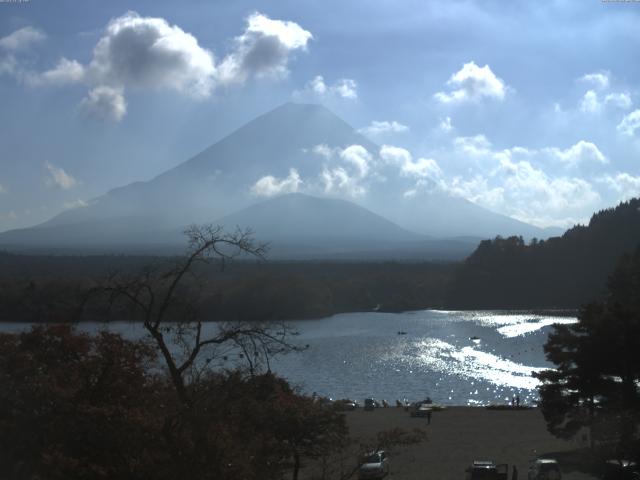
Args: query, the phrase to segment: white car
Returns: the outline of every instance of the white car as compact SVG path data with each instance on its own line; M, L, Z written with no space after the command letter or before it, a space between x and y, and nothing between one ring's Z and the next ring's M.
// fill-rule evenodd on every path
M363 456L361 460L358 472L358 476L360 480L375 479L380 479L389 474L388 454L384 451L380 450L375 452L371 452Z
M531 462L529 467L528 478L530 480L561 480L561 471L557 460L553 459L548 459L540 458Z

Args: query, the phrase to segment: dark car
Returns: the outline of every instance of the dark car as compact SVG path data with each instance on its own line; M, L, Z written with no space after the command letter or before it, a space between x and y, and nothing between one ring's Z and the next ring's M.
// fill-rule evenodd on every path
M496 465L493 461L474 461L471 467L466 469L466 480L508 480L508 464L500 464Z
M364 410L369 411L371 411L381 406L380 405L375 399L372 398L368 398L364 400Z
M635 462L628 460L618 460L612 459L606 461L604 465L602 477L603 480L640 480L640 470Z
M340 399L335 401L334 401L333 405L336 410L341 411L347 411L354 410L358 408L358 404L355 400L347 399Z
M531 462L529 469L528 476L528 480L561 480L561 471L557 460L551 459L540 458Z

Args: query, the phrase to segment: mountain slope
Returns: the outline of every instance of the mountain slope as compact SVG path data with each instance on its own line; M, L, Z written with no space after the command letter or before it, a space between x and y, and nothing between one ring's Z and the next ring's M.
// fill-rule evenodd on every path
M401 207L397 208L389 199L379 196L382 201L373 209L409 230L438 237L445 237L472 236L484 238L493 238L498 235L505 236L517 235L527 238L547 238L553 235L559 235L563 233L563 229L543 229L535 226L483 208L465 199L440 193L429 193L431 194L400 199Z
M456 273L448 299L449 306L456 308L578 308L581 304L600 298L605 292L607 278L622 255L633 252L640 244L640 199L633 199L614 208L603 210L593 215L587 226L577 226L567 231L563 236L528 244L516 237L483 241Z
M298 193L291 193L267 200L220 219L216 223L231 227L235 225L250 227L258 237L270 241L283 241L302 240L316 242L322 239L339 238L354 242L381 243L394 243L421 240L423 237L403 229L386 219L354 203L339 199L327 198L320 198Z
M423 258L462 258L455 251L444 253L447 249L440 245L435 248L427 248L428 237L413 233L362 207L344 200L331 198L320 198L298 193L293 193L276 197L254 205L220 219L216 223L223 225L228 229L241 228L251 228L258 240L270 242L269 258L327 259L354 258L360 259ZM473 248L468 244L467 255Z
M362 145L374 159L380 148L323 106L287 103L253 120L192 158L146 182L137 182L115 189L89 202L88 206L66 211L38 226L0 234L0 246L17 246L68 248L114 245L175 245L177 231L190 223L208 223L255 204L257 199L251 190L256 181L266 176L285 178L294 167L304 181L301 187L322 195L326 189L319 182L326 170L346 167L345 160L335 153L352 145ZM482 208L468 201L441 194L423 194L407 199L383 181L373 182L366 194L358 197L359 203L405 229L421 234L441 237L462 236L483 237L516 234L532 237L547 237L548 232ZM333 152L333 159L320 155L313 148L322 144Z
M51 224L68 224L91 219L121 217L139 217L150 218L166 226L208 222L256 202L250 194L250 187L260 178L267 175L286 176L290 168L294 167L304 174L318 167L318 156L309 151L314 145L325 144L340 147L359 144L374 152L377 147L329 110L317 105L287 103L251 121L192 158L146 182L138 182L115 189L92 201L89 206L64 212L46 223Z

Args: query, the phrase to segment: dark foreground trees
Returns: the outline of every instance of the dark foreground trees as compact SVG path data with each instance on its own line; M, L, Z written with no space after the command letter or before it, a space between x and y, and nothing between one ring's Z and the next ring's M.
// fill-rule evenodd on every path
M109 332L93 336L77 332L70 325L36 327L23 334L0 334L0 469L3 478L14 479L275 479L294 474L303 462L329 454L343 444L347 433L343 415L294 392L287 382L270 374L246 375L240 372L212 373L189 383L186 390L194 400L187 412L176 394L170 379L149 368L156 354L146 342L131 342Z
M540 389L541 407L550 431L560 437L569 438L588 428L593 444L605 448L619 458L632 456L639 457L640 393L640 247L634 254L623 257L609 280L609 294L605 302L589 304L580 311L578 324L556 326L545 347L547 358L557 366L556 370L543 371L536 375L542 382Z
M161 380L147 372L148 363L156 356L154 350L143 343L126 341L116 335L103 333L93 337L75 332L67 325L37 327L25 334L0 334L0 470L4 478L26 479L103 478L125 478L125 471L133 478L143 478L149 475L154 464L164 464L161 447L162 405L166 403L166 390Z

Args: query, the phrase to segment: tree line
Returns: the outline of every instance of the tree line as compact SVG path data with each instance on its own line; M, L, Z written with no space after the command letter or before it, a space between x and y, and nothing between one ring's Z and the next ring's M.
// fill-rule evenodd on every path
M570 229L561 237L525 242L522 237L497 238L480 242L478 248L455 270L445 302L451 308L577 308L581 305L606 294L606 281L620 256L633 251L640 242L640 199L633 199L614 208L603 210L593 215L587 226L577 226Z

